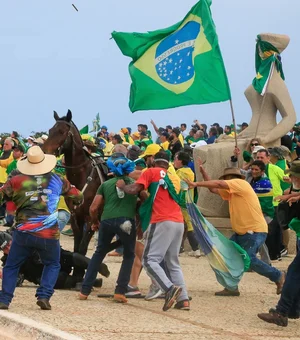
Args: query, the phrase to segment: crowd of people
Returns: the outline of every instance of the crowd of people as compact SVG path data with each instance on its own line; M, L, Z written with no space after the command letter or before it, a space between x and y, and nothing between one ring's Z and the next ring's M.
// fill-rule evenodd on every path
M55 288L68 288L76 286L78 282L71 279L72 268L81 261L86 272L83 282L79 282L80 300L86 300L97 282L98 271L107 277L109 272L102 262L109 252L112 239L117 236L123 246L110 254L124 256L113 296L116 302L126 303L129 296L141 295L138 285L139 276L143 267L150 279L150 288L145 300L150 300L164 295L163 311L168 311L172 307L182 310L190 310L190 301L179 259L180 253L184 252L184 242L186 237L191 247L190 256L199 257L201 252L185 202L186 193L197 203L197 187L204 187L228 201L231 224L234 233L231 239L247 252L251 261L250 269L266 277L276 284L276 293L281 295L278 305L267 313L258 314L262 320L286 327L290 318L300 318L299 252L287 272L275 269L274 264L288 254L289 236L288 228L293 229L300 238L300 220L298 215L300 194L300 124L296 124L289 134L282 137L280 146L266 148L258 138L252 138L244 151L235 146L230 160L232 164L219 179L210 179L201 160L193 160L193 148L215 143L223 134L234 139L237 132L232 124L222 128L217 122L209 127L195 120L189 130L184 122L178 127L159 127L151 120L156 136L152 135L147 124L138 124L136 133L129 127L121 128L118 133L110 132L105 125L93 136L82 133L83 146L88 153L96 157L104 157L110 172L110 179L101 184L90 208L91 229L98 232L97 246L91 260L84 258L79 259L76 254L65 254L59 245L59 235L71 216L64 197L78 205L82 202L82 193L70 184L56 164L63 164L64 159L44 154L41 148L48 135L43 135L37 139L31 136L24 140L15 132L3 140L0 158L0 199L2 204L0 215L7 227L14 227L13 236L5 232L0 236L0 246L5 255L0 296L0 309L7 309L12 300L18 276L19 269L24 278L39 285L37 292L37 304L43 309L52 309L49 301ZM240 296L239 288L217 292L216 296ZM30 280L30 268L36 268L35 262L45 267ZM70 258L67 273L61 273L62 256ZM199 167L203 180L196 178L195 167ZM240 130L247 129L248 123L239 125ZM58 285L57 280L63 277L63 285ZM32 265L27 267L24 275L24 262ZM238 167L241 157L243 161L242 167Z

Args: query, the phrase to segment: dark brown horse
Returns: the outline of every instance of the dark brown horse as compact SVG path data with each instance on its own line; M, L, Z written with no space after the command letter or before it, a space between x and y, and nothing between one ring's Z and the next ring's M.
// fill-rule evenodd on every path
M95 159L86 151L80 134L76 126L72 120L72 114L69 109L67 115L61 118L54 110L54 117L56 121L55 125L49 130L49 136L43 147L43 152L52 154L63 153L65 158L65 167L67 179L77 188L84 192L84 203L72 212L71 217L71 226L74 233L74 251L86 255L88 245L93 234L91 230L91 222L89 216L89 208L101 183L107 179L105 168L106 166L100 157Z

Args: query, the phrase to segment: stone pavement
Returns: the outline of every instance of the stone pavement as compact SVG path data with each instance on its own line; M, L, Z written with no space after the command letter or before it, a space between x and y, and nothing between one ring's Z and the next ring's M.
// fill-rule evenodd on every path
M258 319L256 313L265 312L276 304L278 297L275 293L276 285L255 273L246 273L240 285L241 297L215 297L214 292L222 288L216 281L214 274L204 257L198 259L182 256L181 261L189 293L192 297L191 312L184 311L170 310L166 312L162 311L163 300L159 299L151 302L138 299L131 299L127 305L116 304L109 299L101 299L97 297L98 292L112 294L121 259L106 257L106 261L111 271L110 279L104 279L103 287L94 291L87 301L79 301L77 297L78 293L73 291L56 291L51 301L52 311L42 311L35 305L35 286L25 281L24 286L16 289L15 297L9 311L19 314L72 334L83 339L106 339L115 340L124 337L132 340L140 339L162 340L166 339L179 340L186 338L190 340L209 339L223 340L236 339L254 340L293 339L300 339L299 331L300 321L290 320L288 328L280 328L274 325L267 324ZM149 280L146 274L142 271L139 287L145 294L148 290ZM61 243L67 249L72 249L73 238L62 236ZM289 257L273 265L281 269L285 269L293 258ZM92 255L93 240L89 249L89 255Z

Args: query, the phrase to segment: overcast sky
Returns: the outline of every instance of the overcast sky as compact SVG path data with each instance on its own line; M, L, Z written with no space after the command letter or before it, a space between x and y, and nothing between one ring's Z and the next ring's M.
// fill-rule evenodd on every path
M191 124L196 117L200 122L210 124L218 122L224 125L232 123L229 102L196 106L192 106L160 111L145 111L132 114L128 107L130 80L128 70L129 58L123 56L110 36L111 31L143 32L167 27L181 20L197 0L153 0L149 1L133 0L112 0L108 1L94 0L53 0L49 1L11 0L1 1L0 22L0 102L1 124L0 132L9 132L14 129L27 136L31 131L47 130L54 124L53 109L63 116L70 108L73 113L73 119L79 128L91 123L98 111L100 113L101 123L107 125L110 131L118 131L122 127L131 125L135 131L137 123L150 124L151 117L160 127L169 124L174 126L184 122ZM300 40L299 25L300 0L213 0L212 11L231 88L237 123L250 120L251 111L243 93L255 75L254 60L256 35L263 32L286 34L290 36L291 42L287 49L282 55L283 67L288 87L297 113L300 104L299 87L299 68L298 64ZM79 9L77 13L72 6L72 2Z

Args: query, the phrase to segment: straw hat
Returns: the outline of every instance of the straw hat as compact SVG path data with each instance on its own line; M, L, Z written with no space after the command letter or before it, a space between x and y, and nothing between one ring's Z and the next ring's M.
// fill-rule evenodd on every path
M241 179L245 179L245 176L241 174L240 169L236 168L228 167L230 168L225 168L224 171L223 175L219 178L221 180L228 175L232 175L240 177Z
M40 137L37 138L37 140L36 138L34 142L40 145L43 145L44 144L44 140Z
M55 156L51 155L45 154L39 146L34 146L29 148L27 152L27 156L20 159L17 163L17 168L22 174L29 175L40 175L48 173L53 170L56 165L57 160Z

